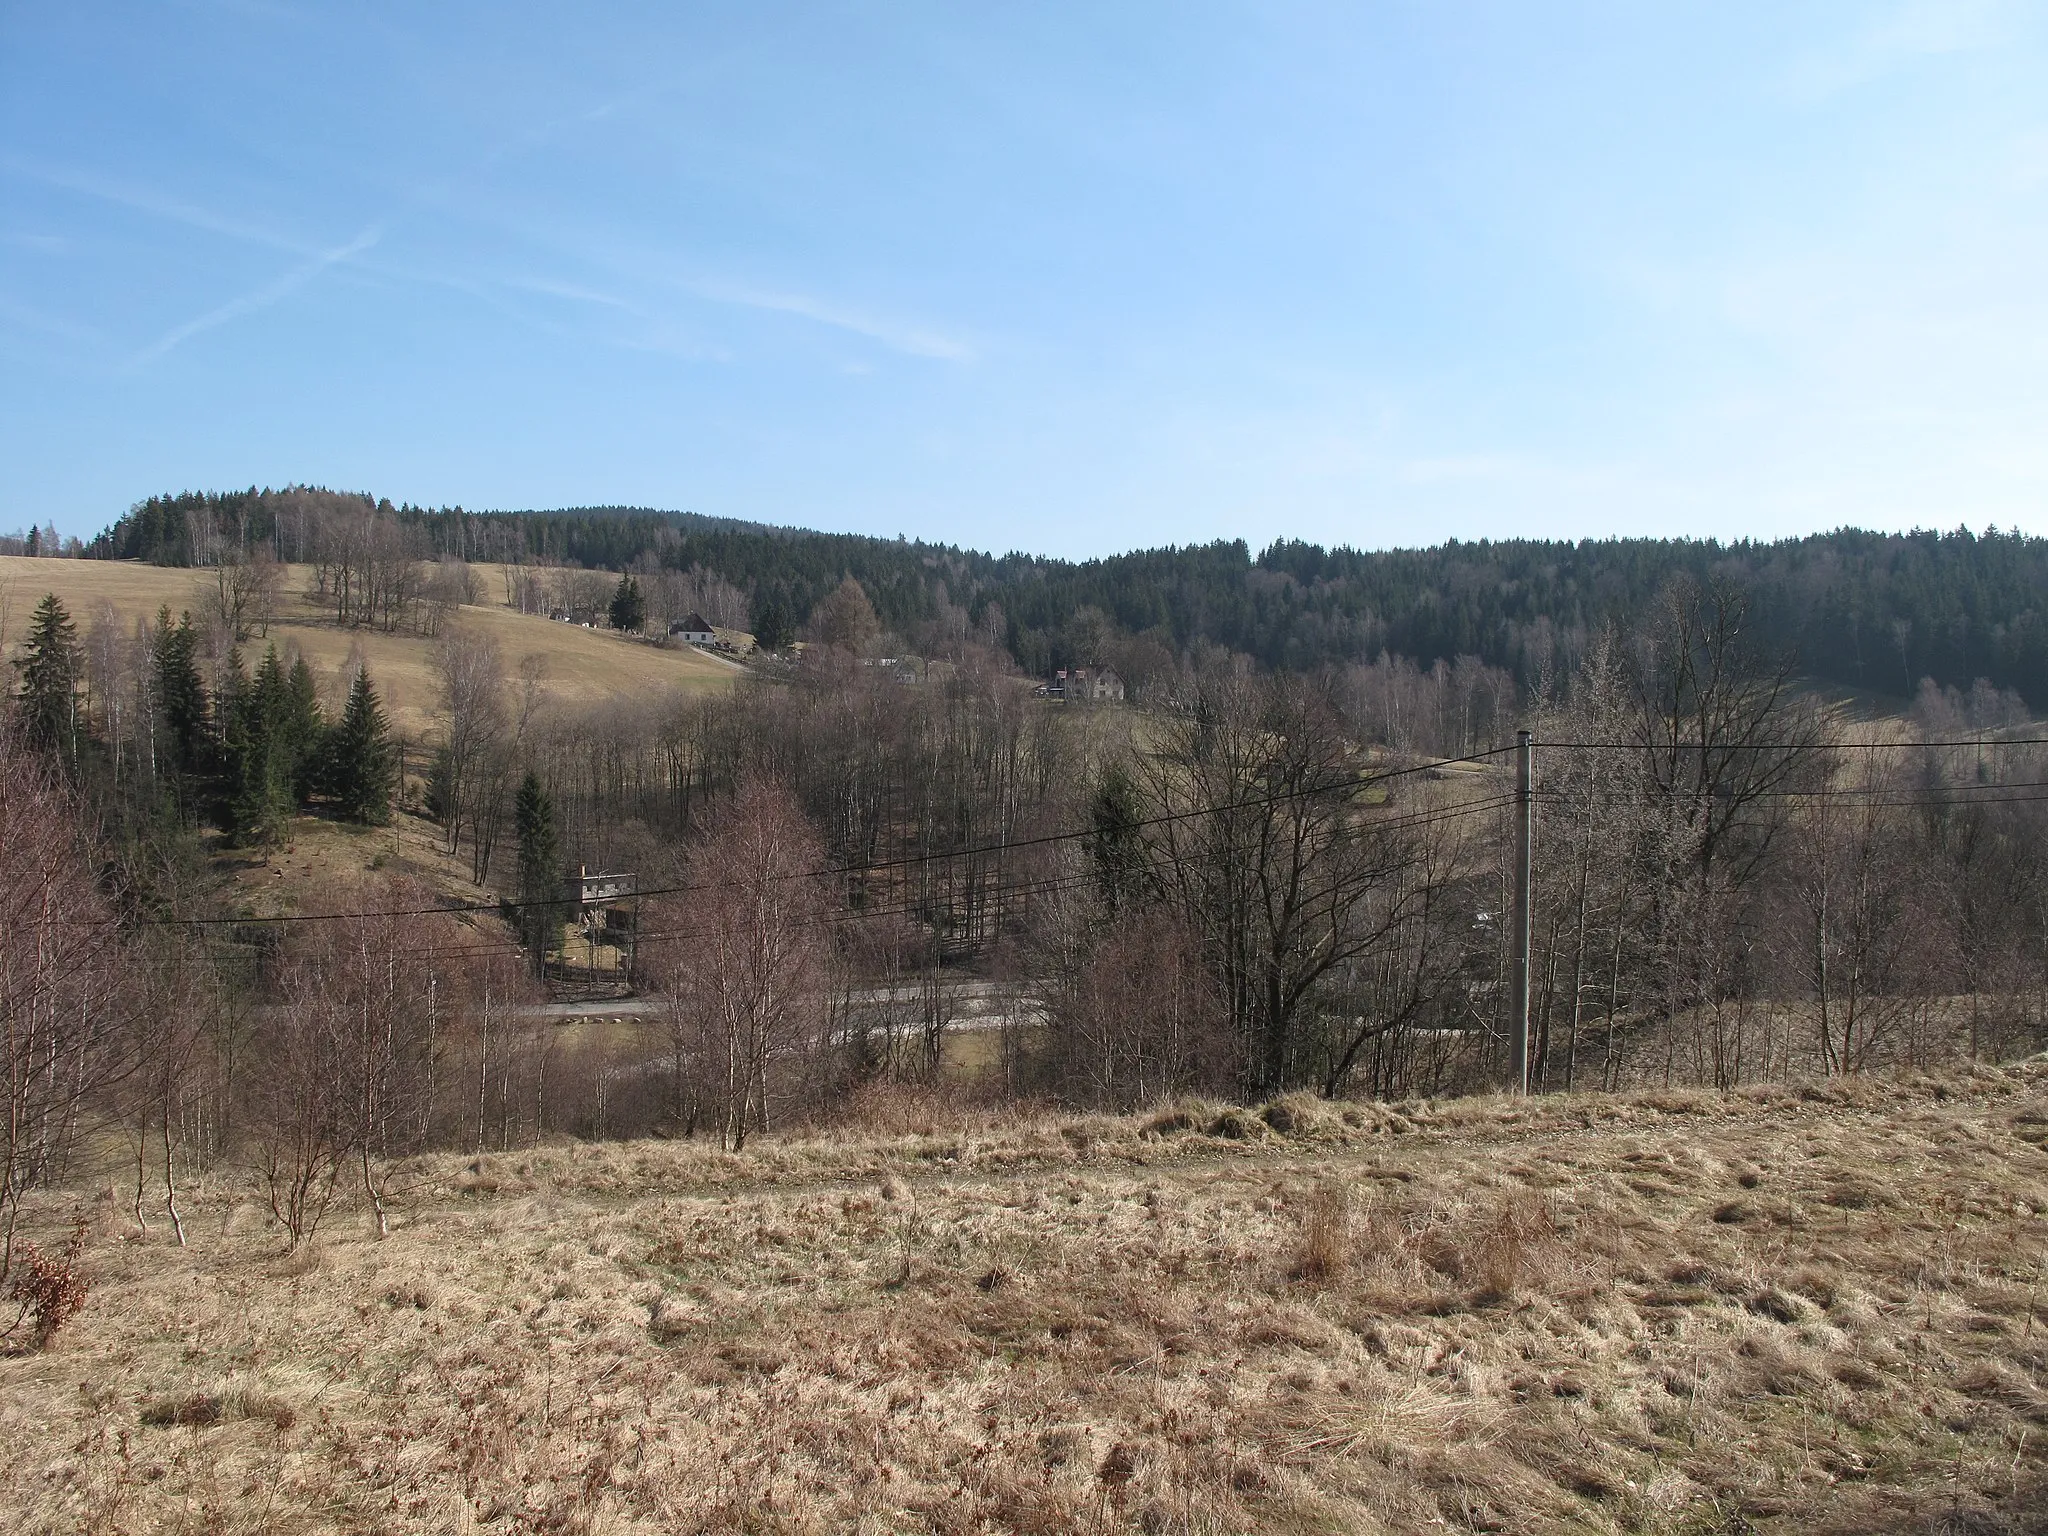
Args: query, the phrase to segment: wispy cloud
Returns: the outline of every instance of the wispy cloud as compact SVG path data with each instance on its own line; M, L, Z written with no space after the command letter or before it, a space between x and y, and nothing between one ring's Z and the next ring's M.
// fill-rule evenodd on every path
M304 263L267 286L175 328L130 361L135 368L158 359L195 334L278 301L332 265L362 253L377 242L379 231L372 229L337 250L327 250L255 222L218 213L203 206L141 186L89 172L0 155L0 171L194 229L304 258ZM968 342L934 328L796 291L729 282L685 280L680 286L701 300L793 316L864 338L908 356L955 363L972 362L977 354ZM500 279L502 286L652 318L645 306L603 291L551 279ZM573 121L607 115L634 102L630 97L544 126L542 135ZM445 275L395 272L389 275L472 290L475 284ZM687 355L701 355L695 347L686 347ZM666 341L653 350L671 350Z
M505 278L500 280L505 287L573 302L640 313L635 306L615 295L569 283L543 278Z
M704 302L793 316L856 336L909 356L956 363L974 362L978 354L969 340L921 322L796 290L740 278L708 276L686 251L603 235L574 222L548 224L454 192L455 182L414 190L416 199L498 230L521 245L530 245L596 277L602 288L554 278L476 274L475 283L511 292L522 291L615 310L646 320L654 333L684 328L672 298L678 292ZM577 122L600 119L632 107L651 93L643 92L567 116L533 131L536 138ZM675 349L668 337L633 339L607 333L604 342L667 352ZM731 354L724 347L707 350L690 341L676 355L725 359Z
M69 168L51 166L10 156L0 156L0 169L18 177L204 231L277 250L305 256L318 255L318 248L247 221L219 215L199 206L145 188Z
M690 283L691 292L715 302L793 315L865 337L906 355L955 362L973 361L975 353L967 343L926 328L878 317L805 295L717 283Z
M243 295L174 328L130 360L129 367L136 370L159 359L190 338L239 317L270 307L299 289L332 266L348 260L375 245L382 231L374 227L365 230L345 245L323 252L259 289Z
M1889 8L1869 24L1834 47L1811 54L1794 63L1784 82L1794 96L1815 98L1830 96L1877 78L1893 70L1927 58L1981 51L1998 46L2012 34L2013 17L2007 0L1908 0Z
M707 347L639 305L612 294L546 278L496 276L484 279L402 274L415 281L435 283L467 295L515 323L579 343L600 345L700 362L727 362L731 356L722 349ZM626 317L628 325L596 323L584 319L566 320L559 317L577 313L515 301L517 294L536 294Z
M0 294L0 323L47 334L76 344L97 345L103 343L104 337L95 329L24 304Z
M1910 0L1890 11L1863 36L1862 51L1881 60L1969 51L1994 46L2009 34L2011 18L2007 0Z

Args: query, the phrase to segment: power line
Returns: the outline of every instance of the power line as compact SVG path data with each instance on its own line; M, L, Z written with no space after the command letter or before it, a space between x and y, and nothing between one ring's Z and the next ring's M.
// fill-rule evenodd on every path
M1750 798L1845 798L1862 796L1916 794L1927 795L1979 795L1992 796L2008 790L2048 788L2048 780L2032 780L1966 784L1838 786L1812 788L1757 791ZM1931 799L1921 803L1938 804L1947 802Z
M1374 829L1397 829L1435 824L1505 809L1516 802L1511 792L1373 822ZM1091 869L998 886L968 897L983 906L998 906L1027 896L1048 894L1090 884L1098 877ZM908 894L894 903L845 909L802 920L802 926L831 926L889 917L923 915L938 903ZM524 952L524 945L518 939L484 939L482 943L458 945L427 944L407 947L403 952L435 958L464 954ZM701 938L715 931L702 926L639 933L635 941L642 944ZM378 914L341 914L313 915L316 921L358 916L462 915L466 909L437 908ZM1167 862L1183 868L1199 861L1193 856L1168 855ZM272 920L256 918L234 921L255 924Z
M1910 750L2048 746L2048 737L2020 737L1902 742L1650 743L1639 741L1537 741L1545 749L1642 752L1719 751L1824 752L1843 750ZM553 899L513 900L334 913L297 913L262 916L162 917L138 919L139 925L200 927L323 922L380 918L494 914L563 904ZM1330 783L1140 819L1127 828L1135 831L1342 790L1353 794L1394 778L1484 762L1517 750L1503 747ZM1093 828L1076 828L1024 838L992 841L963 848L856 864L849 863L777 877L783 879L820 879L866 877L892 870L988 856L1085 839L1097 834ZM723 887L702 882L655 887L634 893L638 897L712 893ZM1790 797L1879 793L1846 787L1842 789L1760 791L1756 795ZM1945 793L1991 793L2008 785L1945 787ZM1548 799L1556 792L1538 789L1535 794ZM1903 802L1899 804L1939 804L1935 801Z
M1394 778L1485 761L1515 749L1499 748L1462 757L1440 760L1372 774L1353 781L1337 781L1136 820L1125 829L1135 831L1238 810L1273 806L1293 800L1341 791L1354 794ZM238 926L251 924L300 923L374 918L497 913L566 904L556 898L335 913L302 913L265 916L159 917L139 919L140 926ZM882 871L990 855L1096 837L1094 828L1081 828L1018 839L991 842L959 849L793 873L777 879L800 880L870 875ZM652 888L632 893L637 897L712 893L725 887L717 884L696 883Z
M1953 806L1959 803L1952 800L1921 798L1900 798L1889 800L1875 800L1864 803L1870 808L1939 808ZM2023 804L2048 801L2048 795L2029 794L1995 798L1974 800L1960 803L1978 805ZM1748 826L1761 826L1765 823L1741 823Z
M2022 803L2043 797L2032 795L2014 795L2010 791L2048 788L2048 779L1984 784L1837 786L1749 791L1741 799L1844 799L1867 800L1874 803L1936 807L1964 804ZM1552 788L1538 789L1538 797L1559 802L1576 799L1569 791Z
M1894 750L1949 749L1997 747L2048 746L2048 737L2026 738L1977 738L1958 740L1888 742L1811 742L1705 743L1682 741L1558 741L1538 739L1535 746L1546 749L1611 750L1660 753L1677 750L1706 752L1725 751L1824 752L1858 750Z

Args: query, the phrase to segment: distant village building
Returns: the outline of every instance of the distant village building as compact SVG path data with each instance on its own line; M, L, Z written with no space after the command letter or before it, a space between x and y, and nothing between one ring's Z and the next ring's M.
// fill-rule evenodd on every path
M861 658L862 667L880 670L901 686L922 686L929 678L932 664L922 657L911 655L900 657L892 656Z
M673 622L669 630L670 636L687 644L710 645L716 643L717 637L711 625L699 613L693 612L684 618Z
M1059 669L1042 691L1048 697L1074 702L1122 702L1125 697L1125 684L1113 669L1106 667L1095 668L1077 667Z
M579 865L577 874L566 879L565 897L579 910L629 897L636 892L636 876L633 872L591 873L586 866Z

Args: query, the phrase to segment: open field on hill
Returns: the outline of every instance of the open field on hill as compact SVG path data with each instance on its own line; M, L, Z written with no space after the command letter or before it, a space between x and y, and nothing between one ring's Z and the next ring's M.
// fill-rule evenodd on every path
M189 1248L136 1228L113 1190L47 1199L32 1214L39 1242L86 1210L91 1300L47 1352L0 1358L0 1502L20 1531L1265 1531L2018 1532L2048 1529L2048 1337L2038 1311L2048 1220L2048 1067L2029 1065L1955 1077L1747 1091L1373 1105L1281 1100L1263 1115L1198 1106L1132 1119L1003 1116L883 1100L861 1130L781 1136L733 1157L697 1142L583 1144L407 1161L388 1170L398 1219L381 1242L356 1211L335 1213L313 1247L287 1257L251 1182L218 1173L188 1195Z
M491 899L491 892L473 883L468 855L447 855L441 827L419 814L399 811L386 826L363 826L303 815L293 818L284 840L269 848L236 848L214 833L207 835L215 869L234 884L228 903L233 914L260 917L362 910L417 902L423 890L452 903L467 905ZM495 916L474 920L484 927L479 939L499 940L508 936ZM400 890L388 889L394 881L405 882Z
M485 567L481 604L461 608L458 622L478 627L497 640L510 672L529 654L546 660L541 692L552 700L579 706L628 699L652 706L673 691L703 692L729 686L739 669L691 647L662 648L607 632L559 623L504 607L502 583ZM125 628L168 605L174 615L189 608L197 619L212 579L211 572L126 562L0 557L0 648L10 649L22 638L34 606L48 591L57 593L84 634L108 607ZM411 737L425 733L437 694L430 639L411 633L388 634L372 628L344 628L303 596L311 577L310 567L288 566L279 614L264 637L245 643L244 654L252 666L267 643L298 646L328 687L355 645L360 646L396 728Z

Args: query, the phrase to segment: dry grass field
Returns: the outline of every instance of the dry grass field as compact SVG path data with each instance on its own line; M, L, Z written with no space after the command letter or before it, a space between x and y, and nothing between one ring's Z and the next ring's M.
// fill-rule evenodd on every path
M292 819L288 835L272 848L236 848L214 833L206 836L215 869L233 884L225 899L235 916L263 917L356 910L416 902L425 893L464 905L490 900L492 892L472 882L469 855L451 856L444 851L443 829L420 814L402 811L386 826L361 826L302 815ZM494 917L485 936L496 940L507 935ZM395 881L405 882L401 895L386 889Z
M530 653L546 658L542 692L551 700L577 706L631 699L651 708L674 691L700 692L728 687L739 670L692 647L666 648L523 614L504 606L495 567L477 567L483 579L483 601L461 609L459 622L482 629L497 640L510 672ZM0 651L19 643L36 602L52 590L64 601L83 635L108 607L125 627L167 605L174 615L188 609L199 617L212 573L127 562L0 557ZM430 639L363 628L346 629L302 596L310 581L310 567L286 567L285 598L267 636L244 645L251 668L268 642L297 647L337 696L334 680L354 646L360 646L396 728L410 737L426 734L437 696Z
M45 1351L0 1358L0 1507L18 1532L1288 1531L2009 1532L2048 1530L2048 1320L2036 1315L2048 1220L2048 1068L2031 1065L1958 1077L1750 1091L1336 1107L1290 1098L1257 1115L1196 1105L1133 1119L1002 1116L894 1101L872 1106L863 1129L785 1135L734 1157L696 1143L565 1144L498 1156L422 1158L390 1169L399 1219L381 1242L356 1210L334 1214L311 1248L287 1256L251 1184L220 1173L189 1196L190 1247L135 1227L112 1191L46 1200L32 1215L38 1240L86 1212L90 1303Z

